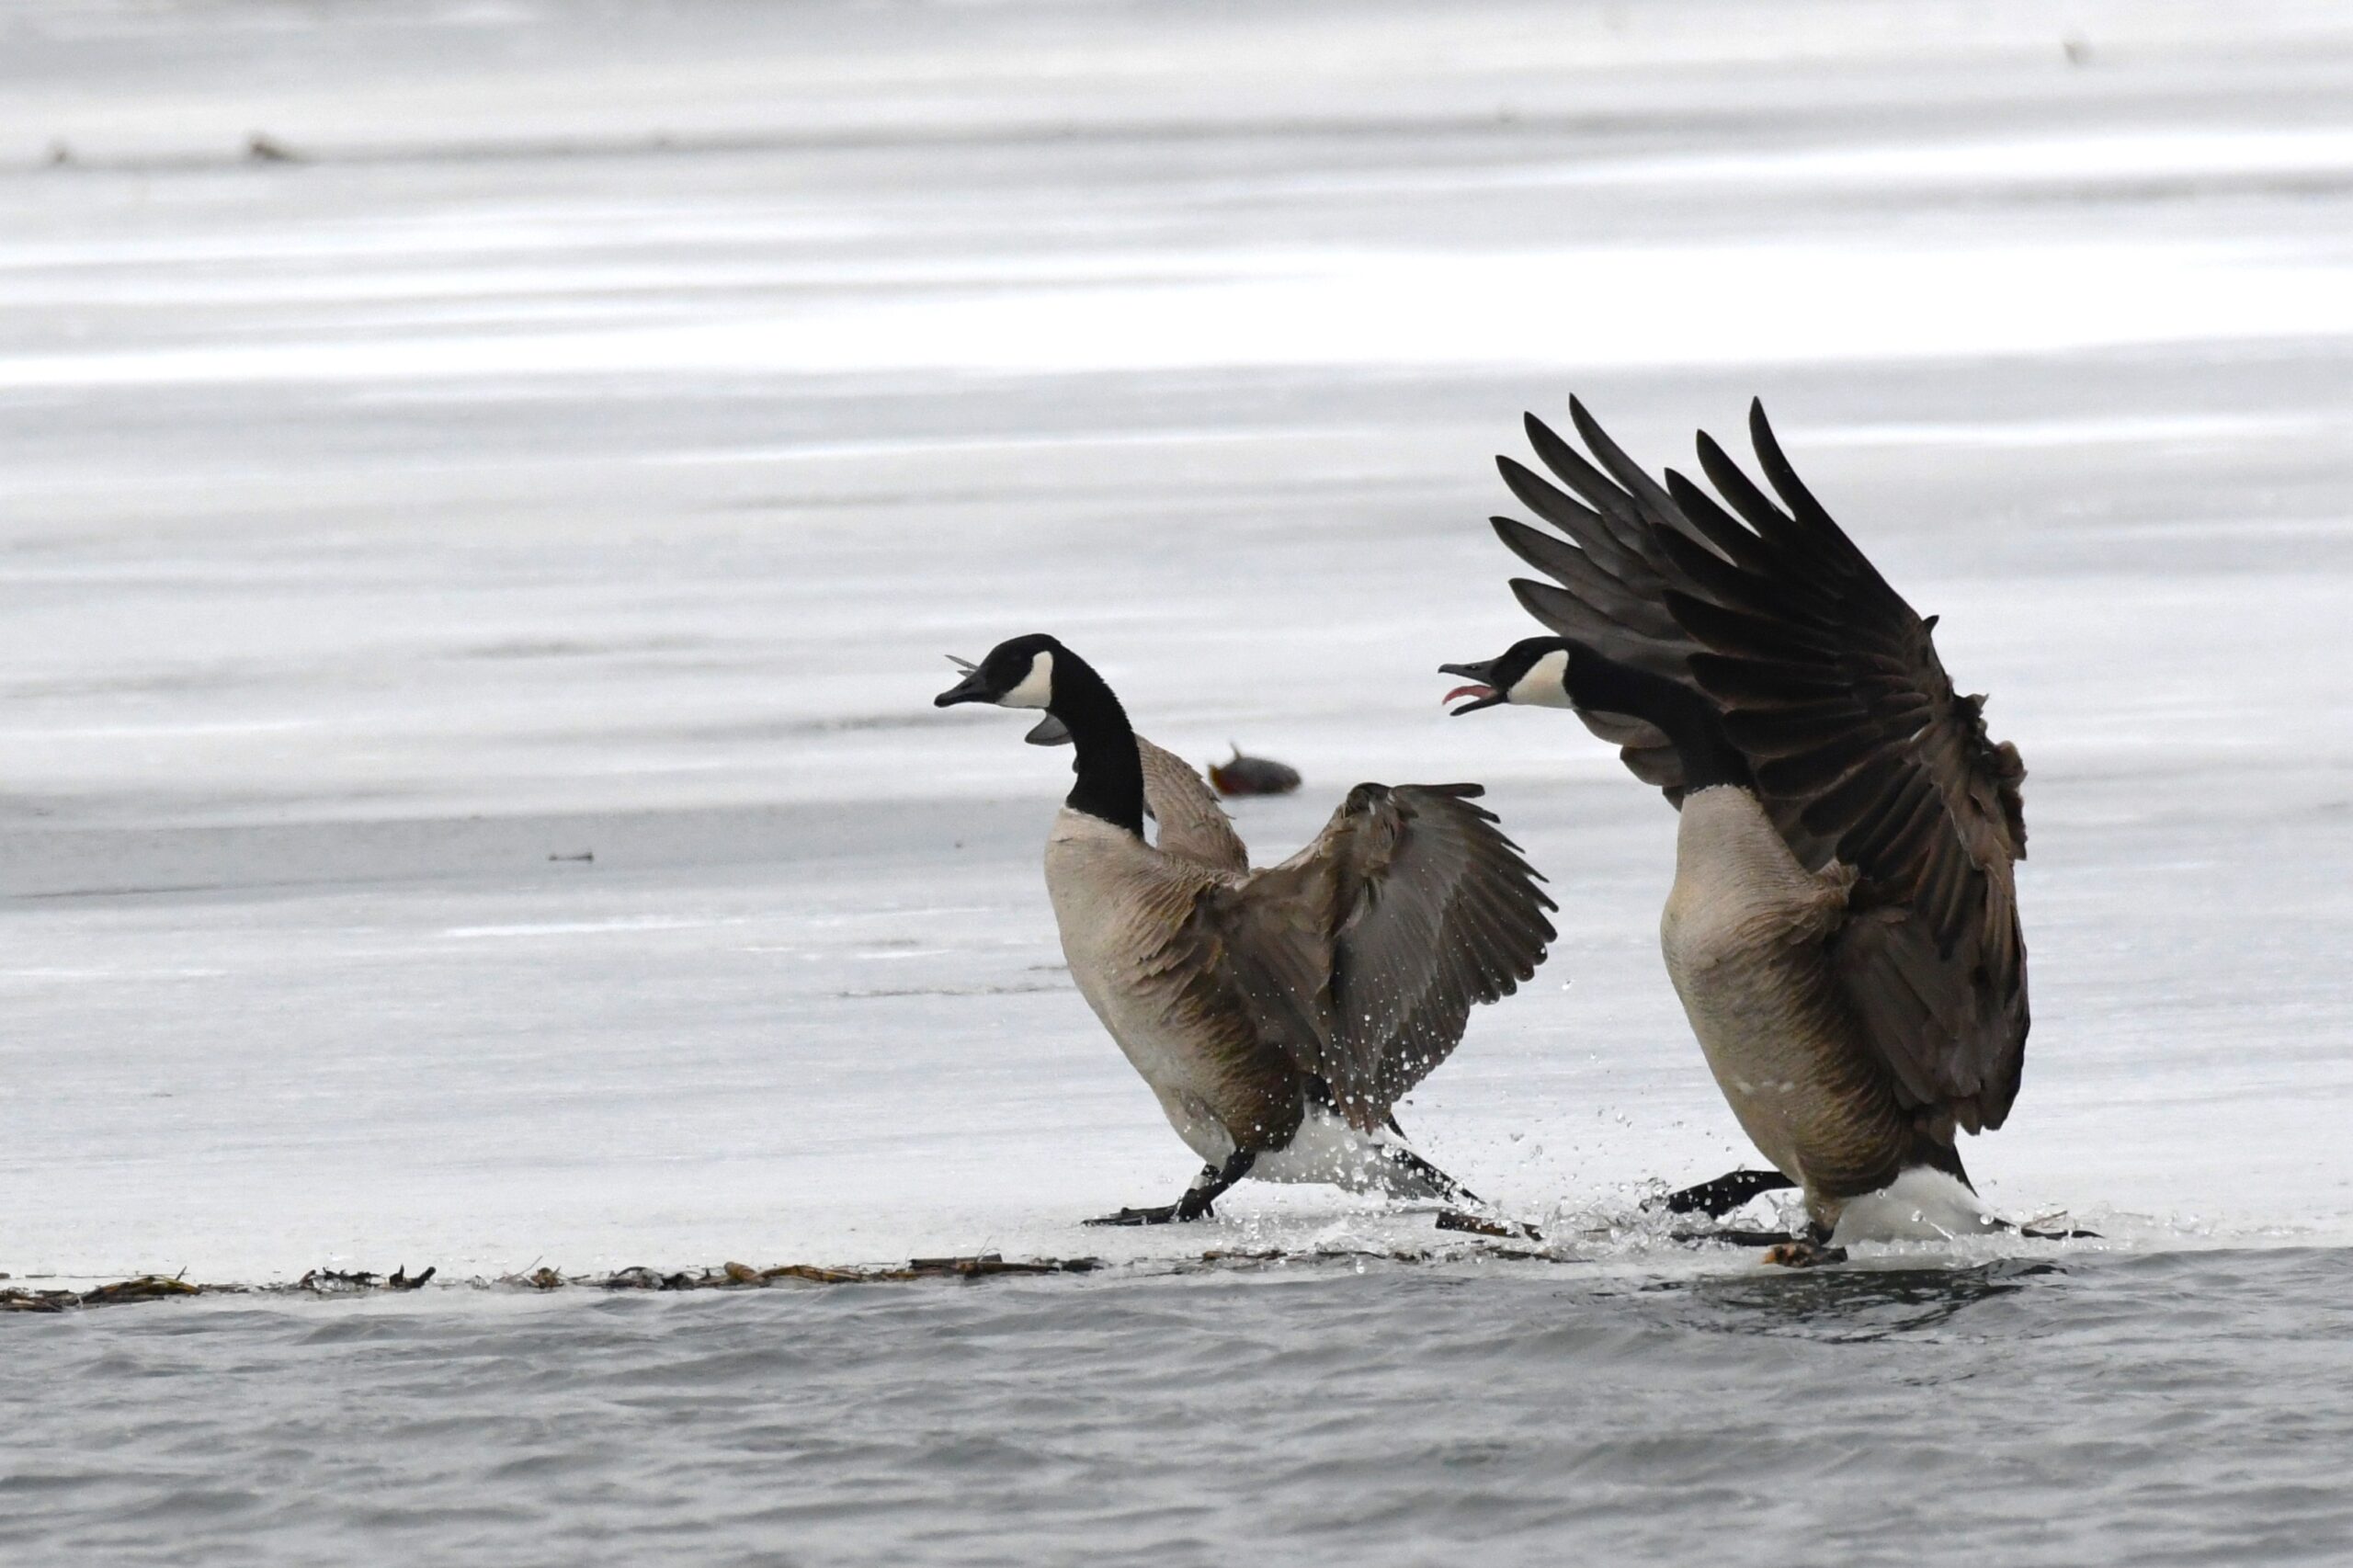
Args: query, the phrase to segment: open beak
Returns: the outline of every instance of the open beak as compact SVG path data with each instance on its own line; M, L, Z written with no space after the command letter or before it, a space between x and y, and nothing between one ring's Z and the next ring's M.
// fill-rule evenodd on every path
M991 700L980 669L968 661L949 654L949 661L966 672L964 678L956 685L935 698L935 706L942 708L961 703Z
M1468 697L1474 699L1452 710L1452 716L1460 716L1506 702L1505 693L1486 683L1494 669L1494 660L1485 662L1441 665L1438 673L1468 676L1472 683L1452 689L1441 699L1442 703L1451 703L1459 698Z

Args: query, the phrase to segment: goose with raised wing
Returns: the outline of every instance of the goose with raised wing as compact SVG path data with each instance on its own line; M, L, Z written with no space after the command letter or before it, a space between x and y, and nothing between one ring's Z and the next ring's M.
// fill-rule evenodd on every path
M1507 547L1551 580L1512 582L1520 605L1557 635L1521 641L1495 660L1440 667L1469 681L1458 715L1505 704L1568 708L1680 810L1676 871L1660 926L1668 975L1738 1123L1779 1173L1738 1172L1676 1197L1675 1207L1722 1210L1775 1186L1802 1187L1810 1231L1784 1257L1807 1262L1847 1240L1995 1228L1969 1184L1955 1136L2001 1127L2018 1093L2029 1022L2027 967L2012 867L2026 852L2018 750L1988 739L1979 697L1959 695L1934 648L1932 629L1884 579L1797 476L1757 403L1749 428L1769 495L1702 432L1697 452L1715 496L1677 472L1644 473L1574 400L1571 413L1590 460L1530 415L1526 429L1550 480L1506 457L1497 460L1512 492L1557 534L1504 517L1493 524Z
M1063 947L1076 985L1204 1168L1176 1203L1107 1215L1099 1223L1144 1224L1199 1219L1239 1179L1315 1182L1418 1199L1470 1197L1404 1142L1392 1107L1459 1044L1472 1006L1502 998L1532 975L1553 936L1540 878L1476 801L1478 785L1358 785L1311 845L1282 863L1253 871L1223 811L1187 764L1138 737L1116 696L1093 667L1052 637L1038 633L1004 642L937 701L1045 710L1032 740L1073 744L1074 784L1048 836L1044 870ZM1147 807L1161 824L1157 846L1145 838Z

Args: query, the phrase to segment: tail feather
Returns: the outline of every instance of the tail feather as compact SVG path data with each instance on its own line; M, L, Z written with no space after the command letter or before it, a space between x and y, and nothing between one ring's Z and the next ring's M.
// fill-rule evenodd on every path
M1975 1189L1964 1168L1957 1148L1952 1142L1924 1131L1915 1139L1914 1165L1926 1166L1951 1176L1973 1193Z

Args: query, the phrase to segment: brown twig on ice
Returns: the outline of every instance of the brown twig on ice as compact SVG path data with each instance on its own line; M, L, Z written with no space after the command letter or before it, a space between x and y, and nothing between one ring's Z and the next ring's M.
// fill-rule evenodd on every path
M1224 1267L1271 1264L1320 1264L1381 1262L1414 1265L1461 1260L1467 1256L1485 1259L1561 1261L1563 1256L1550 1251L1510 1247L1481 1247L1469 1254L1411 1249L1344 1248L1327 1247L1293 1251L1278 1248L1254 1250L1217 1249L1199 1254L1200 1264Z
M295 1284L294 1289L322 1294L363 1290L374 1289L381 1277L369 1271L345 1271L329 1268L315 1268L306 1272Z
M82 1307L97 1306L234 1290L241 1288L192 1285L180 1278L150 1275L98 1286L87 1290L34 1290L18 1288L0 1290L0 1312L57 1312Z
M306 1272L290 1289L319 1295L360 1293L375 1290L409 1291L421 1288L437 1275L438 1267L429 1267L415 1276L408 1275L404 1263L388 1278L371 1271L347 1271L321 1267Z
M762 1268L732 1260L716 1268L666 1274L640 1265L603 1276L565 1276L544 1267L529 1275L511 1275L499 1279L499 1284L545 1290L573 1285L608 1290L682 1290L767 1288L786 1281L829 1285L906 1281L931 1278L976 1278L1006 1275L1049 1275L1089 1272L1102 1267L1102 1260L1091 1257L1009 1262L995 1253L962 1256L917 1258L902 1267L835 1267L808 1264L785 1264Z
M759 1268L733 1260L713 1268L667 1272L639 1265L605 1275L567 1276L553 1267L535 1264L529 1270L471 1283L548 1291L572 1287L666 1291L765 1289L786 1283L836 1285L1087 1274L1108 1267L1104 1259L1089 1256L1014 1260L993 1253L915 1258L901 1266L858 1267L786 1264ZM58 1312L91 1306L216 1293L303 1294L320 1297L417 1290L438 1275L432 1266L410 1276L404 1263L389 1277L368 1271L312 1268L296 1281L251 1286L199 1285L176 1277L143 1276L80 1291L0 1285L0 1312ZM1210 1267L1249 1267L1265 1265L1383 1262L1412 1264L1439 1262L1453 1255L1426 1251L1328 1247L1300 1251L1220 1249L1202 1252L1193 1263L1174 1263L1176 1273ZM1441 1216L1440 1228L1509 1237L1515 1233L1475 1216ZM1560 1260L1560 1254L1510 1247L1481 1246L1472 1255L1487 1258Z

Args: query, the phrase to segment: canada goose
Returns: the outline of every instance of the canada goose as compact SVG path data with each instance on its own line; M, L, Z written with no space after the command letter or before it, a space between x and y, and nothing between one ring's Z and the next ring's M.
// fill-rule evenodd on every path
M1680 809L1676 877L1660 927L1669 976L1743 1131L1781 1174L1737 1173L1677 1198L1716 1212L1773 1186L1802 1186L1812 1234L1785 1259L1809 1262L1836 1237L1990 1229L1954 1146L1956 1131L1999 1128L2017 1094L2029 1021L2027 971L2011 867L2026 851L2018 750L1987 739L1980 698L1957 695L1920 619L1840 529L1792 471L1756 403L1749 431L1777 506L1702 432L1699 462L1724 506L1675 471L1654 482L1572 401L1573 419L1597 468L1530 415L1526 427L1538 456L1579 501L1507 457L1497 461L1513 493L1566 540L1504 517L1493 521L1505 544L1554 582L1513 581L1519 603L1560 636L1526 640L1487 664L1440 666L1474 682L1459 714L1505 703L1570 708Z
M1002 643L935 703L983 702L1047 710L1031 740L1074 742L1075 783L1048 837L1044 869L1063 949L1077 986L1205 1168L1176 1203L1110 1215L1096 1223L1144 1224L1203 1218L1220 1195L1246 1175L1280 1182L1324 1182L1404 1197L1470 1196L1404 1144L1392 1108L1459 1043L1472 1005L1506 996L1533 973L1553 935L1539 878L1478 805L1479 786L1357 786L1313 844L1281 864L1252 871L1223 812L1189 767L1136 736L1119 700L1093 667L1050 636L1029 634ZM1159 847L1142 836L1148 801L1163 823Z

